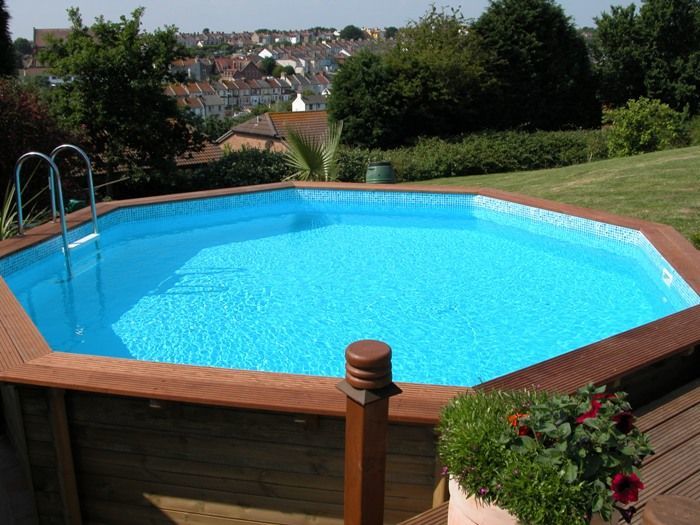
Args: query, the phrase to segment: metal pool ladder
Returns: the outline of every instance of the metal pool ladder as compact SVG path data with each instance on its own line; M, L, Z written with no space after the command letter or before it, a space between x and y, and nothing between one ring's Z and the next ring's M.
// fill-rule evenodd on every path
M58 214L60 221L61 232L66 268L69 280L72 276L72 270L70 250L83 245L99 236L98 229L91 163L86 153L76 146L69 144L63 144L54 149L50 157L42 153L36 152L29 152L21 156L18 160L15 167L15 181L17 201L18 232L22 236L24 232L20 177L22 167L27 159L37 157L49 163L49 184L52 212L52 220L56 220L56 201L58 201ZM87 167L88 189L90 201L93 232L71 243L67 240L67 229L60 172L56 163L57 156L64 151L73 151L77 153L85 160Z

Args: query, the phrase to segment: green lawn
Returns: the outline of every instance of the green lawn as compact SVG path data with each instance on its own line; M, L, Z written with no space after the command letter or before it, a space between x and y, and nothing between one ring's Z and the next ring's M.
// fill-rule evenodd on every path
M423 182L427 184L489 187L611 212L616 214L636 217L655 222L671 225L688 238L700 249L700 146L692 147L546 170L436 179Z

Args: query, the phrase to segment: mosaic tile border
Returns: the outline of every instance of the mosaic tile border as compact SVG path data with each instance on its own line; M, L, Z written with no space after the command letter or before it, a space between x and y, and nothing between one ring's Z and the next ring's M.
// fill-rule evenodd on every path
M247 193L126 207L98 217L99 228L103 230L119 224L164 219L175 216L189 216L233 210L295 204L305 210L330 213L342 211L347 206L357 210L378 213L386 211L408 211L416 209L426 209L458 212L457 217L487 218L500 224L516 227L561 239L570 238L570 233L576 233L576 242L597 246L601 238L619 242L621 251L629 255L629 246L641 248L646 260L662 280L666 279L688 305L700 304L700 297L682 278L640 231L624 227L480 195L418 192L375 191L297 188L286 188ZM58 236L0 259L0 275L7 275L27 265L61 251L62 239ZM69 231L68 238L71 243L91 232L91 224L85 224Z

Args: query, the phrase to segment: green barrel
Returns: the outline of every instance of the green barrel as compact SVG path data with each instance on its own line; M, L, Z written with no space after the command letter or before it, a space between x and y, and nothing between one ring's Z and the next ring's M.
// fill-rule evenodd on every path
M378 162L370 162L366 174L366 183L381 184L388 184L395 183L396 181L395 173L390 162L386 161L382 161Z

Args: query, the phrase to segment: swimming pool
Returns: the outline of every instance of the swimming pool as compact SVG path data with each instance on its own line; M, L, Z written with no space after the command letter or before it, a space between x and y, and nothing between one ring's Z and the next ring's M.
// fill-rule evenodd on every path
M288 188L280 190L123 208L100 217L101 240L73 251L75 277L67 280L56 241L49 241L0 260L0 272L54 350L154 361L336 377L342 375L342 349L355 339L376 338L388 342L394 350L394 377L400 381L448 385L471 385L497 377L699 304L697 294L639 231L480 195L417 192L329 190L318 188ZM77 228L71 238L83 235Z

